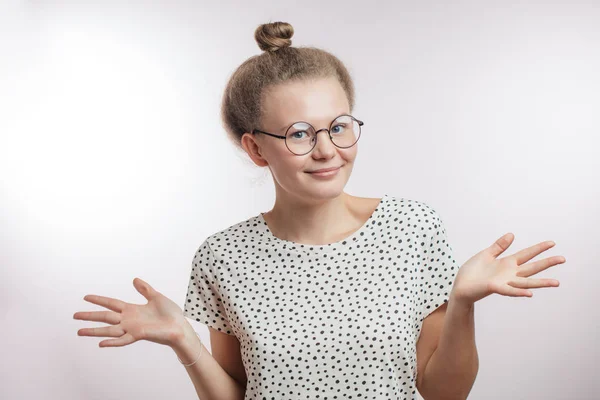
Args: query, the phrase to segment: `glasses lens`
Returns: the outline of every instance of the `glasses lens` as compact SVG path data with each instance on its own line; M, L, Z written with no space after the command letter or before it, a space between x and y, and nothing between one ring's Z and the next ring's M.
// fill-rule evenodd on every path
M298 155L302 155L311 151L314 146L316 139L316 134L314 128L309 124L302 122L298 122L290 127L286 134L286 144L291 152ZM353 146L359 139L361 132L359 123L354 119L346 115L342 115L332 123L330 131L331 139L335 145L341 148L347 148Z
M306 123L298 122L289 128L286 134L286 145L292 153L300 155L305 154L312 150L315 142L316 136L315 132L312 126Z
M343 115L339 117L332 123L330 131L332 140L334 144L340 147L345 148L353 146L359 139L361 131L358 122L349 116Z

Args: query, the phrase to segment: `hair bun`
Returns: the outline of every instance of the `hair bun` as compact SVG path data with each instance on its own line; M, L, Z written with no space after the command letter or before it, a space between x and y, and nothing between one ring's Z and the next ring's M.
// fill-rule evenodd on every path
M294 32L292 25L286 22L270 22L272 23L263 24L257 27L254 34L255 39L261 50L272 52L277 51L278 49L291 46L292 41L290 40Z

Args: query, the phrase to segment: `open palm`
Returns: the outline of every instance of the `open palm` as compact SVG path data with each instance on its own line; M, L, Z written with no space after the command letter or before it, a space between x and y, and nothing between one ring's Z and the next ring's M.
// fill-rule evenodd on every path
M140 305L128 303L117 299L94 295L85 295L84 300L104 307L112 311L75 312L73 319L104 322L112 326L93 328L83 328L78 331L79 336L113 337L117 339L104 340L99 343L99 347L110 347L125 346L140 340L146 340L165 345L172 345L182 334L182 328L186 322L181 309L178 305L154 289L147 282L135 277L133 284L137 291L148 300L147 304Z
M554 256L533 262L527 263L534 257L551 248L556 244L552 241L542 242L524 249L512 255L498 259L500 255L507 250L514 240L513 233L506 233L493 244L475 255L459 268L453 288L453 294L456 299L469 303L473 303L493 293L513 297L530 297L534 294L528 289L537 288L555 287L559 286L559 281L555 279L530 277L555 265L564 263L566 259L562 256Z

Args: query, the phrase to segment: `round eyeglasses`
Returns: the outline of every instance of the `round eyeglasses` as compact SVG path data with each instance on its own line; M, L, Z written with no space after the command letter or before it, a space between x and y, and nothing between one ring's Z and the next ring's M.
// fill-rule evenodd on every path
M285 136L278 135L262 131L257 129L253 129L252 134L261 133L277 138L284 139L287 148L295 155L305 155L312 151L316 145L318 133L323 130L327 131L332 143L339 148L348 148L354 146L360 138L361 132L361 127L365 123L348 114L343 114L332 121L329 129L323 128L317 131L310 123L302 121L297 122L291 125L286 131Z

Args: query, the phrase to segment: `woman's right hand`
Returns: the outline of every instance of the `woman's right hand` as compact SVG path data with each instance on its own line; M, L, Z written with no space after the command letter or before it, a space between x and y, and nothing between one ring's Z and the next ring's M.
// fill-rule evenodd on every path
M110 339L99 342L99 347L118 347L128 345L139 340L146 340L173 347L184 335L185 330L190 328L189 324L184 316L181 308L175 303L154 289L147 282L135 277L133 284L137 291L147 299L148 303L143 305L131 304L117 299L94 295L85 295L84 300L104 307L112 311L100 311L76 312L72 317L76 319L109 323L112 326L93 328L83 328L78 331L79 336L113 337L117 339Z

